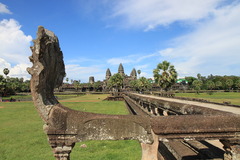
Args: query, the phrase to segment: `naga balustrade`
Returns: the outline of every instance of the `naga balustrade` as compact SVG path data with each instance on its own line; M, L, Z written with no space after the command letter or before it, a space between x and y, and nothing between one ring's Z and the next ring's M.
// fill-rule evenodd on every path
M229 160L235 160L240 159L240 145L239 141L240 133L238 128L240 123L239 119L239 115L233 113L236 111L222 111L220 107L219 109L214 109L203 106L197 105L197 103L190 104L185 101L174 101L170 98L161 98L153 96L146 95L134 93L126 92L123 96L128 107L130 113L136 115L147 115L151 117L151 127L153 131L158 137L160 141L169 140L183 140L187 141L191 140L190 144L191 143L201 144L200 143L192 140L220 140L224 146L225 151L224 159ZM217 106L221 107L221 105ZM201 103L207 105L207 104Z
M211 115L184 115L185 113L193 114L202 112L202 110L197 110L197 108L192 111L191 108L186 107L182 108L177 104L172 105L183 115L181 116L154 117L147 115L111 115L88 113L69 109L58 102L54 95L54 89L60 86L66 73L62 53L57 36L52 32L41 26L38 27L37 38L33 41L32 54L29 58L33 65L28 71L31 75L31 91L34 104L44 122L43 130L47 134L50 145L57 160L69 160L71 151L76 143L88 140L121 140L132 139L137 140L141 143L142 149L142 160L157 160L159 138L180 139L188 137L195 138L214 138L224 131L221 136L227 138L234 138L223 141L227 145L234 144L233 139L239 140L240 124L240 119L239 115L218 113L213 112ZM140 106L135 102L146 103L150 102L136 99L128 103L136 104L135 113ZM152 102L148 109L157 115L152 109L154 105L157 106L159 105ZM162 105L170 110L167 106L172 104L169 103ZM239 151L234 156L239 158ZM218 123L211 123L215 121ZM203 112L208 112L208 110Z

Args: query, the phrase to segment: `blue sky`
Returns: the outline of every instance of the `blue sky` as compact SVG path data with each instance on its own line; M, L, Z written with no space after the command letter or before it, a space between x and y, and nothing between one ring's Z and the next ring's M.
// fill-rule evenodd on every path
M94 76L96 80L104 80L107 68L110 68L112 74L117 72L119 63L123 63L125 73L129 75L133 67L142 71L141 76L149 77L153 76L152 71L158 64L164 60L170 61L175 67L178 72L179 77L192 76L196 76L198 72L206 76L210 74L217 75L240 75L240 0L209 0L205 1L197 0L92 0L43 0L39 1L35 0L0 0L0 75L5 67L10 69L10 76L19 77L30 78L25 68L31 66L28 58L31 54L29 47L32 40L36 38L37 27L41 25L52 31L58 36L61 48L63 52L67 76L70 79L88 82L89 76Z

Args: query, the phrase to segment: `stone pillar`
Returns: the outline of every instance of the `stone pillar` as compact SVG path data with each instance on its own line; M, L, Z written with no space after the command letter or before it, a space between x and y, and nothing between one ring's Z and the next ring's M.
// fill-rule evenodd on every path
M223 139L225 140L220 140L220 141L224 146L223 148L225 149L224 160L240 160L240 139Z
M158 108L154 108L155 110L156 115L159 116L160 116L160 113L158 112Z
M168 114L167 110L164 110L163 113L164 116L168 116Z
M154 142L151 144L147 144L141 143L142 151L142 159L140 160L158 160L158 152L159 140L157 135L152 131L152 134Z
M57 160L70 160L70 155L72 148L72 146L68 146L64 145L65 146L57 146L53 148L54 156L56 159Z
M48 139L51 147L52 147L52 150L54 154L54 156L56 159L57 160L70 160L70 154L75 144L71 139L73 138L73 137L62 135L48 135Z

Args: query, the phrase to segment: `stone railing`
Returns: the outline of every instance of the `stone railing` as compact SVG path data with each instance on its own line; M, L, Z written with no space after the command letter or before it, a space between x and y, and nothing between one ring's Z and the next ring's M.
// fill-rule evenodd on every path
M44 131L47 135L51 147L57 160L70 160L70 154L76 142L80 142L88 140L124 140L131 139L138 140L142 147L142 160L157 160L159 139L165 138L172 139L182 139L186 137L195 138L213 138L216 133L224 133L221 135L227 138L234 138L239 140L239 136L235 133L240 133L240 119L239 115L225 115L221 114L205 115L184 115L176 117L175 116L155 117L144 115L107 115L83 112L70 109L60 104L54 95L54 88L58 87L62 84L65 73L65 69L62 52L60 48L58 39L54 34L54 33L40 26L37 33L37 38L33 41L34 45L31 47L32 53L30 60L33 64L32 68L28 68L28 71L31 75L31 92L35 107L38 111L40 116L44 122ZM141 102L146 103L151 99L143 98L139 99L136 95L128 95L130 104L136 108L135 111L141 108ZM188 113L192 113L191 108L182 109L178 104L172 104L172 106L178 108L179 112ZM232 154L234 154L232 157L240 158L238 150L233 150ZM152 105L147 109L151 111ZM164 103L166 108L169 105ZM223 142L229 144L227 140Z
M240 138L235 125L240 123L238 115L233 114L237 108L233 108L232 113L200 106L195 103L184 103L187 101L178 101L174 102L169 98L164 98L134 93L125 93L124 98L129 112L134 115L146 115L151 117L151 127L153 131L158 137L160 141L159 148L160 153L166 160L171 159L182 159L184 154L191 154L197 159L223 159L222 150L217 151L211 148L208 149L204 144L210 144L204 140L219 140L224 146L225 151L224 160L234 160L238 159L240 155L239 149L239 138ZM178 153L180 150L184 153ZM203 103L205 106L209 104ZM176 150L173 149L178 148L182 148ZM192 150L194 150L194 154L192 154ZM170 154L174 157L169 157Z

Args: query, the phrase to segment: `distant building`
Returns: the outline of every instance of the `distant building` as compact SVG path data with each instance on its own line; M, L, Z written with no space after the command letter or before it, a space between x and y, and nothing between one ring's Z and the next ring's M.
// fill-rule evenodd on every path
M90 84L94 84L95 81L93 76L90 76L89 78L89 82Z
M123 81L123 89L127 90L130 89L130 81L132 80L136 80L137 78L137 73L135 68L133 68L130 74L130 76L129 76L124 73L124 69L122 64L121 62L118 68L118 73L123 76L124 80ZM107 87L108 81L111 77L112 75L110 69L108 68L106 72L106 76L104 81L103 82L103 88L104 90L108 90Z
M173 90L188 90L189 88L188 81L185 79L178 79L175 84L171 87Z

